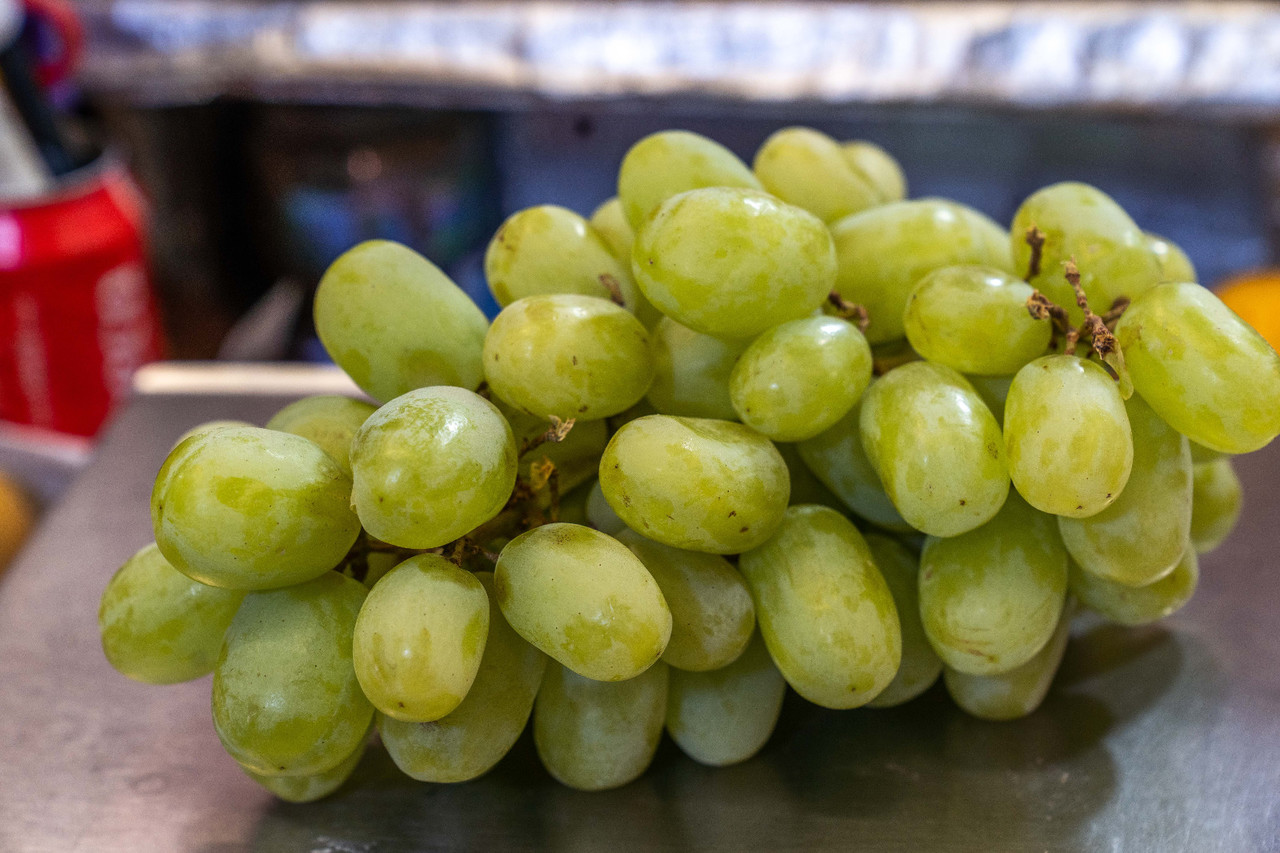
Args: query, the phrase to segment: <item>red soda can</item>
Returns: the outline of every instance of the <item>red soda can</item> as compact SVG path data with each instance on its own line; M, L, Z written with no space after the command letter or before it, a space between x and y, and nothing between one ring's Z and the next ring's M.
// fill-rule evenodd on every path
M0 419L86 437L96 433L115 404L127 395L131 375L139 366L162 357L163 340L145 254L144 206L135 185L120 165L107 159L60 179L54 193L21 202L0 203Z

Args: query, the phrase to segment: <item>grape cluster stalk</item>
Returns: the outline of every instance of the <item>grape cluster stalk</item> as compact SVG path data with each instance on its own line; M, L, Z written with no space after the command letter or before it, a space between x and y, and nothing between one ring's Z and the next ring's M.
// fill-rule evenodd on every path
M973 208L938 198L909 199L900 167L878 146L789 127L768 138L750 166L713 140L683 131L656 132L633 145L618 170L618 193L587 218L556 205L513 214L490 242L484 268L501 311L491 323L443 272L413 250L389 241L362 242L337 259L320 281L313 308L320 341L369 399L319 396L292 403L264 424L204 423L179 439L158 473L150 502L154 538L107 583L98 614L105 657L125 676L160 685L212 675L211 712L218 738L250 777L284 800L309 801L335 792L374 742L412 779L440 783L470 780L495 767L530 723L540 760L555 779L582 791L617 788L644 773L665 731L692 760L717 767L751 759L770 739L787 689L827 709L884 708L912 700L939 682L964 711L992 721L1030 715L1045 698L1079 612L1134 626L1177 612L1197 587L1199 555L1219 545L1237 521L1242 494L1230 457L1262 448L1280 432L1280 356L1196 280L1194 267L1173 243L1145 232L1104 192L1082 183L1056 183L1026 198L1007 229Z

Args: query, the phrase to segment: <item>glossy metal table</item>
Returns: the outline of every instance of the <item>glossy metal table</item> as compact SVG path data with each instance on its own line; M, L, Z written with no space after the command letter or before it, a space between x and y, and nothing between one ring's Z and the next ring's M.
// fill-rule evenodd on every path
M209 719L209 679L167 688L136 684L110 670L100 651L95 616L100 592L116 566L150 538L147 504L152 478L175 436L199 421L230 416L261 422L292 396L315 391L314 383L267 385L265 394L176 393L183 383L160 383L138 397L110 428L95 459L48 518L32 547L0 581L0 851L195 851L221 853L244 850L362 853L409 850L605 850L1134 851L1138 853L1280 851L1280 446L1240 461L1247 510L1234 538L1203 560L1201 588L1189 606L1165 624L1136 630L1083 625L1074 634L1058 681L1041 710L1024 720L999 725L970 719L953 707L940 686L899 710L830 712L789 697L778 732L757 759L718 771L698 766L665 742L649 774L617 791L587 795L560 787L541 770L527 736L497 769L479 781L451 787L411 783L375 746L343 792L313 805L279 803L242 774L220 748Z

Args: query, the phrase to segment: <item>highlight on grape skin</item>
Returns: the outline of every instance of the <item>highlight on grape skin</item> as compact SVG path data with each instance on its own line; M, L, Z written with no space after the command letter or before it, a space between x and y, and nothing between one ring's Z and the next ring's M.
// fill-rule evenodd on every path
M976 209L940 198L909 198L902 167L877 145L795 127L779 129L747 160L703 135L672 129L641 138L620 161L616 194L589 213L546 204L511 213L487 246L485 278L502 310L491 323L442 270L408 247L380 239L352 247L324 273L313 307L320 342L371 400L319 395L286 405L260 428L239 420L206 421L180 437L158 473L151 503L154 538L105 582L98 615L104 658L128 678L159 685L214 675L210 712L217 737L248 777L282 800L306 803L341 790L369 750L384 749L408 778L445 785L493 772L525 731L550 777L583 792L618 788L646 773L665 731L689 759L711 767L766 760L785 695L851 713L882 713L931 693L986 721L1020 719L1048 701L1077 616L1142 626L1181 611L1240 515L1243 493L1234 455L1264 447L1280 432L1280 355L1197 280L1194 264L1175 243L1147 232L1101 188L1064 181L1031 194L1006 228Z

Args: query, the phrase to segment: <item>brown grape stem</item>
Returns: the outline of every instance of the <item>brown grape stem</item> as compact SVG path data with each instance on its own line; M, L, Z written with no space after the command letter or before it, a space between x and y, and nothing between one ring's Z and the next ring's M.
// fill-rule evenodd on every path
M1025 241L1031 249L1031 253L1025 280L1029 282L1040 274L1043 255L1043 248L1047 237L1037 226L1033 225L1026 230Z
M519 450L518 456L522 457L532 450L547 442L558 443L564 440L568 435L577 421L573 418L563 421L552 414L549 418L550 426L546 431L530 439L525 440Z
M601 284L608 290L611 300L617 305L626 308L626 303L619 282L613 275L606 273L602 273L597 277Z
M850 301L841 296L838 291L832 290L828 295L827 302L834 310L830 313L854 324L861 333L865 334L870 322L869 314L866 307Z
M1071 325L1068 311L1035 289L1026 304L1030 315L1036 319L1049 319L1054 323L1050 346L1055 348L1057 336L1060 332L1065 338L1064 354L1075 355L1079 340L1087 338L1093 352L1097 354L1103 368L1116 380L1120 380L1124 365L1123 354L1112 331L1115 323L1123 314L1130 301L1125 297L1118 297L1105 315L1099 316L1092 311L1082 285L1080 272L1073 258L1064 263L1064 277L1073 290L1077 305L1084 313L1084 322L1078 327ZM1034 228L1028 232L1028 242L1031 243L1032 231L1039 232Z

